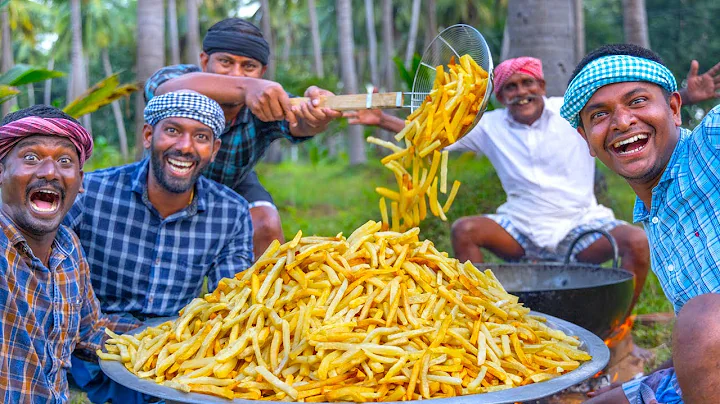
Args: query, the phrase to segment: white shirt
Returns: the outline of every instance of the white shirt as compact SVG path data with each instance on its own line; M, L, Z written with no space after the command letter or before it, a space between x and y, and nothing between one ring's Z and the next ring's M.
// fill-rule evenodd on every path
M485 113L477 125L461 140L446 149L457 151L471 151L488 157L497 172L508 199L496 212L508 216L512 223L539 246L554 250L559 242L575 227L588 221L613 216L612 211L597 203L594 193L595 162L583 138L559 113L563 97L545 98L545 107L540 118L530 126L516 122L505 108Z

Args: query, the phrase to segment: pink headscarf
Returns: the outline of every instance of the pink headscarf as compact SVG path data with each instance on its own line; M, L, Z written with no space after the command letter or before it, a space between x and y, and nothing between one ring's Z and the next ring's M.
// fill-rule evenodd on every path
M80 161L81 168L92 153L93 147L93 142L92 138L86 130L80 125L67 119L59 118L45 118L34 116L29 116L6 124L0 127L0 159L4 158L18 142L27 137L35 135L44 135L65 137L69 139L77 149Z
M531 57L519 57L506 60L494 68L494 91L496 96L497 96L505 83L513 74L520 73L528 75L540 80L544 80L541 60Z

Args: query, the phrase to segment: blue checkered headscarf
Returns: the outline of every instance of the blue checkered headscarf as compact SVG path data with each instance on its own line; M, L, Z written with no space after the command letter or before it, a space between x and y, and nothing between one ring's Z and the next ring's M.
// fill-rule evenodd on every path
M599 58L587 64L571 82L564 96L564 103L560 110L561 116L567 120L575 129L580 125L579 114L592 96L598 89L606 85L620 82L641 81L657 84L669 92L677 91L677 85L674 77L668 68L657 62L644 58L626 55L613 55Z
M211 128L215 137L219 137L223 131L225 126L225 119L223 111L218 103L206 96L196 92L188 90L183 90L167 93L154 97L150 100L144 110L144 116L145 122L153 126L165 118L175 117L190 118L198 121Z

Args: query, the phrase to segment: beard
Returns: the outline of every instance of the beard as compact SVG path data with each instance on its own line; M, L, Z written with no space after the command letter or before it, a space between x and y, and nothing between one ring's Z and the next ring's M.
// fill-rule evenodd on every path
M161 187L171 193L182 194L192 189L197 181L206 165L202 165L199 158L195 155L191 154L184 154L178 151L169 150L162 152L156 150L152 143L150 163L155 177ZM193 161L195 165L191 176L187 178L178 178L169 173L165 166L169 163L165 162L167 158L181 158L185 160Z

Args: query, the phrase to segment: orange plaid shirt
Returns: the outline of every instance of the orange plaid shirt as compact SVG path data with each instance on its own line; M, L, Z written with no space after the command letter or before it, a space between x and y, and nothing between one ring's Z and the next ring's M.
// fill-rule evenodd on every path
M76 348L95 352L103 343L105 326L122 333L138 326L136 321L116 316L106 316L101 313L99 304L91 286L88 265L76 235L64 226L60 227L53 243L48 267L32 253L25 239L11 220L0 210L0 248L4 253L0 261L0 401L6 403L32 402L37 403L64 402L68 400L68 387L66 372L70 365L70 356Z

